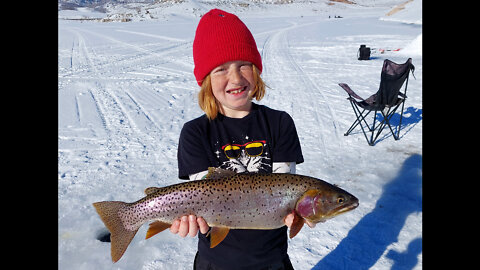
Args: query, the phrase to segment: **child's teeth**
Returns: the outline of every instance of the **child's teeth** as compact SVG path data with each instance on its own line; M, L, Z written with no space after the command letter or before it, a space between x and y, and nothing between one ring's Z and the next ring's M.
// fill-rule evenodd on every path
M230 91L230 93L235 94L242 92L243 88L241 89Z

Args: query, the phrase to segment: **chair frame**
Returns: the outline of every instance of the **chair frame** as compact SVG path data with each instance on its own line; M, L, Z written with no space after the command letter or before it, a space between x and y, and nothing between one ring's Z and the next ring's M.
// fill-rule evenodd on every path
M385 127L388 126L391 133L395 140L399 140L405 102L407 98L407 91L410 70L413 76L414 67L411 63L411 58L409 58L406 63L402 64L403 65L409 64L407 74L404 83L400 86L395 103L391 104L387 104L375 103L379 93L381 90L366 100L357 95L347 84L342 83L338 84L347 92L349 96L348 98L356 116L356 119L344 135L347 136L359 125L369 145L374 146L379 136ZM395 132L391 126L390 120L401 105L399 124ZM366 117L372 112L374 113L372 125L367 122ZM380 121L377 117L379 111L384 119ZM386 58L384 65L385 66L387 60L394 63ZM382 67L382 75L384 71ZM368 131L370 134L367 136ZM402 88L404 89L402 93Z

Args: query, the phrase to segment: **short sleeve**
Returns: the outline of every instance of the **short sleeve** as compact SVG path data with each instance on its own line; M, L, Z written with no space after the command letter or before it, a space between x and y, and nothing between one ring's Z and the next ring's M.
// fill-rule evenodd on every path
M179 178L181 179L188 180L190 174L197 173L206 170L210 164L207 156L206 155L205 143L204 142L206 135L202 131L201 127L197 125L193 122L187 122L183 127L181 131L179 140L177 156L179 173Z
M293 120L289 114L284 112L279 116L278 127L278 131L275 137L275 142L274 151L273 162L294 162L297 164L304 162L299 139L295 125Z

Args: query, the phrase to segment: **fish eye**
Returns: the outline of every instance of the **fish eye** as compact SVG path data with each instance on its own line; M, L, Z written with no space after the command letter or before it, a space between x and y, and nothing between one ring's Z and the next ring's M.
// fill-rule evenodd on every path
M344 203L345 199L344 197L338 197L337 199L337 203L341 204Z

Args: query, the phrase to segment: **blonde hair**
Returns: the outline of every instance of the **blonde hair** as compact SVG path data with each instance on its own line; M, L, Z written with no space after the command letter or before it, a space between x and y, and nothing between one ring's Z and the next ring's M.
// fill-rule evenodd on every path
M210 73L204 79L202 83L200 91L198 95L198 102L201 109L205 112L208 119L211 120L215 119L220 109L220 105L214 96L212 91ZM255 84L255 88L251 94L251 98L255 97L256 100L259 101L264 97L265 93L265 89L266 85L260 76L258 69L255 65L252 65L253 69L253 76Z

